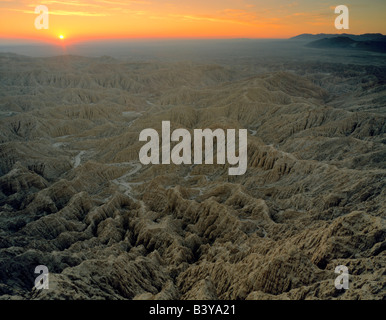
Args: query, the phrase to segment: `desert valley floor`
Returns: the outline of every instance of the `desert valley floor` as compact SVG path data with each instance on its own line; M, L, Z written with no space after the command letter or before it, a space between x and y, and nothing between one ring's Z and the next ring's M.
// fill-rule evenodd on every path
M68 55L40 58L1 52L0 64L0 299L385 299L386 295L386 65L345 61L289 59L275 57L185 61L127 60L107 56L91 57ZM228 176L228 165L142 165L137 156L143 143L137 139L141 130L152 127L160 132L162 120L171 121L172 129L185 128L192 132L196 128L248 129L248 170L243 176ZM33 290L36 265L46 265L49 270L49 290ZM350 289L338 291L334 285L337 265L346 265L350 273Z

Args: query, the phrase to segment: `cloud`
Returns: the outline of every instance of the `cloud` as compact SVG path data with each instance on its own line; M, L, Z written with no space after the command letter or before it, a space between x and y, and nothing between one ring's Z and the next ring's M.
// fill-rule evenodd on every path
M49 14L51 15L68 16L81 16L96 17L107 16L110 14L104 13L91 12L83 11L74 11L56 10L49 10ZM8 10L20 12L29 14L33 14L36 15L35 11L30 10L16 9L10 9L12 8L8 9Z
M198 14L200 13L192 14L188 14L181 13L169 14L168 16L185 20L200 21L218 22L227 23L235 23L240 24L255 25L260 24L258 20L262 20L262 17L258 17L255 12L242 9L227 8L217 12L210 14Z
M296 2L292 2L284 5L279 6L282 8L290 8L299 6L299 2L295 1Z
M204 21L220 23L228 23L241 24L248 25L254 27L261 27L269 25L275 25L280 20L276 18L264 17L259 17L254 13L236 9L226 9L216 15L201 15L197 14L193 15L185 14L169 14L170 17L180 18L184 20L200 21Z
M309 16L309 13L307 12L297 12L295 13L294 13L291 15L288 16Z
M151 2L150 1L140 0L129 0L124 2L116 1L101 0L97 0L94 2L109 4L119 5L126 6L132 4L151 4Z
M58 10L55 10L48 12L52 15L71 16L71 15L76 16L86 16L95 17L108 16L111 14L105 13L94 12L78 11L72 11Z
M232 20L243 21L252 21L257 19L257 17L256 13L240 9L226 9L220 12L220 14L221 14L232 19Z
M103 6L91 3L82 3L75 1L63 1L53 0L49 0L45 1L43 0L39 2L41 3L40 4L46 5L55 4L69 6L73 6L92 7L97 7L101 8ZM36 5L31 4L30 7L35 7Z

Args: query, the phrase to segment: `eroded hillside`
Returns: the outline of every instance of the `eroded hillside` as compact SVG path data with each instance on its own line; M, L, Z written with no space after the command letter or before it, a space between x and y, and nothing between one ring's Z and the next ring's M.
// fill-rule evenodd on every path
M386 68L334 63L256 62L233 64L167 62L129 63L107 57L91 58L68 56L49 58L32 58L8 54L0 54L0 299L359 299L385 299L386 125ZM137 140L142 129L153 128L160 132L162 120L170 121L173 129L218 128L248 128L248 170L244 176L228 176L228 165L142 165L137 156L143 143ZM33 290L36 265L46 265L50 272L50 290ZM334 268L344 264L350 271L350 290L336 290Z

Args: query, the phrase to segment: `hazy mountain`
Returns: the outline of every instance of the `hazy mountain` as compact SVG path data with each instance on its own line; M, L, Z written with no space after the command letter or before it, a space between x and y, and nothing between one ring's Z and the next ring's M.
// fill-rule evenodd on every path
M340 37L346 37L356 41L386 41L386 36L382 34L378 33L369 33L358 35L342 33L338 34L326 34L320 33L322 34L303 34L290 38L290 40L312 41L318 40L325 39Z
M339 37L326 38L314 41L306 45L307 47L329 49L343 49L358 50L362 50L386 53L386 36L382 41L380 40L375 41L365 40L356 41L349 37L341 36L337 36Z

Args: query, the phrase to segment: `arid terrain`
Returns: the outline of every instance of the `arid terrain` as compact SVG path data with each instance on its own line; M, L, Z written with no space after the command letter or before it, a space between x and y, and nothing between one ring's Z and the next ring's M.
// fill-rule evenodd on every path
M171 61L167 59L119 59L108 56L92 57L69 55L40 58L0 52L0 299L386 299L386 64L382 65L382 55L364 60L367 53L360 52L350 60L342 53L319 59L305 59L295 55L290 58L237 53L219 58ZM142 129L151 128L161 131L161 121L171 121L172 129L221 128L248 129L248 170L243 176L228 176L228 165L141 165L137 154L144 143L137 140ZM49 290L33 289L37 265L47 265L49 272ZM335 266L346 265L350 274L350 285L348 290L335 288ZM317 49L307 49L313 57L318 54Z

